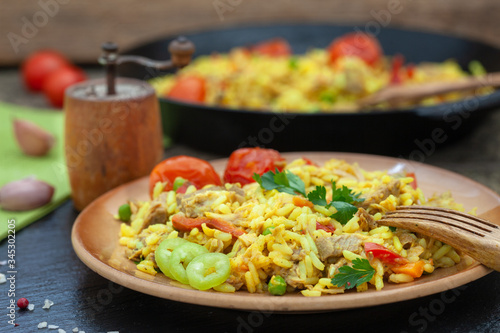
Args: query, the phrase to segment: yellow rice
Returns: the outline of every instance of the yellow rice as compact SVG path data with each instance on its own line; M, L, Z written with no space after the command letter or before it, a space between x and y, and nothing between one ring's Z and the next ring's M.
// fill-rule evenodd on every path
M281 273L286 279L289 291L301 291L304 296L317 296L344 292L344 288L332 285L331 278L338 272L338 268L358 258L368 258L364 250L357 254L344 249L342 258L335 263L320 260L315 240L329 235L326 231L316 228L316 223L326 224L331 223L335 228L335 235L356 234L365 241L382 245L412 262L424 260L424 271L430 274L438 267L450 267L460 262L461 256L450 246L421 235L410 234L413 239L410 247L403 247L400 239L389 227L381 226L363 232L357 215L344 225L329 216L334 212L335 208L328 210L323 207L298 207L294 205L292 195L274 190L268 192L255 183L242 186L246 196L243 202L231 201L223 190L212 204L209 211L204 212L205 217L224 218L237 216L239 227L245 230L245 234L236 239L229 234L203 224L201 229L193 229L189 232L178 232L172 227L171 216L179 212L176 199L178 195L173 191L161 194L162 184L158 182L152 202L136 202L131 204L133 213L131 222L121 224L119 243L129 249L130 255L135 254L138 261L137 270L154 275L159 271L154 258L154 251L163 239L180 237L206 247L211 252L221 252L229 255L232 273L225 283L213 289L223 292L233 292L237 290L245 290L251 293L262 293L267 291L267 283L273 274ZM344 161L333 159L320 166L307 164L304 160L298 159L288 164L285 169L297 175L305 182L307 192L312 191L316 185L324 185L327 189L327 195L331 195L331 181L335 181L338 186L346 185L355 192L366 195L383 185L399 178L399 196L390 195L384 200L367 208L367 212L377 220L397 206L418 204L442 206L463 211L463 206L454 202L449 192L426 199L419 188L415 189L410 185L414 178L397 175L391 175L384 171L367 171L354 164L349 164ZM403 283L414 281L411 276L404 274L395 274L379 260L371 258L370 263L376 272L370 282L357 287L358 293L370 289L382 290L385 283ZM151 225L140 232L140 227L155 203L159 202L170 213L166 223ZM272 226L271 234L263 235L263 231ZM187 192L195 192L195 188L191 186ZM232 184L225 184L228 190Z
M391 77L391 58L384 58L380 65L373 67L368 65L357 57L347 57L339 59L333 66L328 63L328 52L323 49L312 49L305 54L278 58L254 54L250 55L242 48L235 48L228 53L198 57L189 65L176 74L157 78L150 81L159 96L166 96L178 78L193 76L203 78L206 83L205 104L240 109L311 113L320 112L355 112L360 110L357 101L361 98L368 96L390 85ZM441 63L422 63L414 66L413 74L410 76L402 69L403 85L413 85L438 81L455 81L470 75L459 66L456 61L450 59ZM468 95L464 93L449 93L449 94L425 98L420 104L429 105L462 99ZM472 74L483 74L484 69L476 61L471 68L480 68ZM382 109L391 107L388 103L377 106ZM491 92L491 88L482 88L481 93Z

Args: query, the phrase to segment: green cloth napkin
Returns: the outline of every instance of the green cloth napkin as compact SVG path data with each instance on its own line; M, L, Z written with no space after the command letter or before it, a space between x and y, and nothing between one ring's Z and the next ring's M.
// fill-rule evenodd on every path
M11 212L0 209L0 241L6 237L8 232L8 220L15 219L16 230L23 228L52 211L69 197L70 193L69 181L65 164L63 147L64 123L64 113L60 111L34 109L0 102L0 187L11 181L18 180L30 176L34 176L38 179L47 182L55 188L55 192L51 202L44 206L30 211L20 212ZM27 156L20 150L14 137L12 122L14 118L25 119L37 124L54 135L57 142L47 155L40 157Z

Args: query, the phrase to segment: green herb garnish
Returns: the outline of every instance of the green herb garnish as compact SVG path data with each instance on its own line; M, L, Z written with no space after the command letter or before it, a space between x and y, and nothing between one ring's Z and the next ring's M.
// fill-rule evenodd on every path
M261 187L267 190L271 190L275 189L280 192L284 192L293 195L297 193L301 194L305 197L305 185L301 179L296 175L290 172L286 171L281 172L276 168L275 172L269 171L265 173L261 176L254 172L253 178Z
M279 191L294 195L300 194L306 198L315 205L323 206L328 209L332 206L336 208L337 213L330 215L342 224L347 223L357 211L357 207L353 205L353 203L365 201L359 197L360 193L353 193L350 189L345 186L337 188L335 182L332 182L332 201L328 204L326 197L326 188L323 186L318 186L312 191L307 194L305 192L305 185L301 179L296 175L288 171L280 172L277 168L274 172L270 171L265 173L261 176L255 173L253 178L263 188L267 190L271 190L275 189Z
M339 272L332 278L331 283L336 286L341 287L345 287L346 289L350 289L360 285L371 280L375 273L375 269L370 265L367 259L358 258L352 261L353 267L346 265L339 268Z

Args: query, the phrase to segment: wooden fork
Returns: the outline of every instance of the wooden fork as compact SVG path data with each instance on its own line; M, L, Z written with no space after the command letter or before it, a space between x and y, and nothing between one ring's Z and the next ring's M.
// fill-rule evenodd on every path
M398 206L396 211L390 211L381 219L376 223L383 225L403 228L415 232L431 237L462 251L486 266L500 272L500 226L480 218L464 213L449 209L421 206Z

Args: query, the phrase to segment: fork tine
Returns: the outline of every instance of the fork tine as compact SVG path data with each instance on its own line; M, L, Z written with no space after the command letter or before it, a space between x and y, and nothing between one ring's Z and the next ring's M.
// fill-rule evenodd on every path
M479 236L483 237L493 231L493 228L486 226L486 227L482 224L478 225L477 223L470 222L470 218L465 218L459 215L453 214L448 212L444 212L433 210L425 210L422 212L419 210L412 209L410 210L400 210L393 212L388 213L387 216L391 217L396 216L399 218L404 218L411 219L409 218L424 220L431 220L438 223L441 223L461 229L466 232L471 232Z
M399 227L423 234L441 241L451 246L464 252L485 265L500 272L500 228L496 225L473 216L450 210L432 207L412 206L412 208L404 207L398 207L398 210L389 212L381 219L376 222L381 225L394 226Z
M399 211L408 210L421 211L438 212L443 213L447 212L452 216L460 216L468 220L473 220L479 223L490 230L495 229L500 229L500 226L499 226L488 221L475 216L454 210L445 208L440 208L425 206L399 206L395 208ZM475 226L479 227L476 223Z

